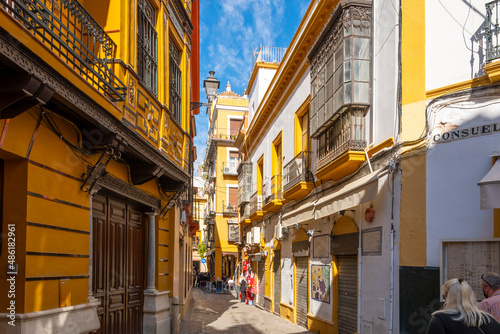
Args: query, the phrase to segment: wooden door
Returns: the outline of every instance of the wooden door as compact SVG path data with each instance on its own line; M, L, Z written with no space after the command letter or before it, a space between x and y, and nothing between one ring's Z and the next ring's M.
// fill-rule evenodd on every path
M129 333L133 334L142 332L142 312L144 268L144 235L141 212L121 202L101 196L94 196L92 206L93 228L93 291L94 297L100 300L101 304L98 308L98 314L101 325L99 333Z

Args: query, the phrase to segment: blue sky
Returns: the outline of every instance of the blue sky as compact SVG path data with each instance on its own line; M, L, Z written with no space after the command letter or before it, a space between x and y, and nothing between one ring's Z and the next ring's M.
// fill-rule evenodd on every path
M288 47L309 5L310 0L200 0L200 101L206 102L206 96L203 87L203 82L209 74L209 70L214 70L216 78L221 82L219 92L225 89L229 80L233 92L242 95L245 91L250 75L252 56L252 45L254 49L261 46L282 47ZM205 155L205 149L208 138L208 118L204 106L196 117L197 134L195 141L198 157L194 167L195 174Z

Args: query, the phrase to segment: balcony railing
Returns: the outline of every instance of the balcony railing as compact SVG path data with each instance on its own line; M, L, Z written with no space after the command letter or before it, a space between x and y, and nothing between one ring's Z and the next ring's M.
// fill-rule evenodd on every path
M285 192L290 189L297 184L301 182L313 182L312 175L310 171L310 159L311 151L302 151L293 158L289 163L285 165L283 173L284 174L283 181L283 186Z
M281 200L283 199L282 194L282 174L274 175L271 179L271 197L270 195L271 200Z
M258 211L262 211L262 195L257 192L255 192L250 198L250 215Z
M238 131L239 130L235 129L215 128L212 133L209 134L210 139L221 140L227 140L232 141L236 140L236 138L238 134Z
M365 129L365 119L366 109L362 108L351 108L343 112L343 113L326 131L324 134L319 137L317 169L319 170L345 153L349 151L362 151L366 148Z
M490 2L486 4L486 20L485 24L486 46L486 62L488 63L496 59L500 58L500 41L499 37L500 33L499 12L500 8L500 0L496 0Z
M236 204L224 201L222 201L223 209L223 214L228 215L237 215L238 213L238 208Z
M227 162L223 162L223 174L226 175L237 175L237 170L239 163L238 161L231 161Z
M112 40L77 0L0 0L0 5L69 66L99 91L113 101L125 101L126 87L115 75L112 68L116 45Z
M262 46L257 50L252 52L252 72L256 62L276 63L280 63L282 60L287 50L287 48Z

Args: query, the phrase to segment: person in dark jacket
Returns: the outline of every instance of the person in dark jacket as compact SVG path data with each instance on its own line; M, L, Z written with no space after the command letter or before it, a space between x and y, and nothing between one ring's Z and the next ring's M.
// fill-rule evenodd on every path
M246 299L246 291L247 283L244 276L241 276L240 285L241 299L241 303L245 303Z
M477 305L475 295L470 286L465 280L456 278L448 281L442 286L441 291L445 300L444 309L434 312L427 329L427 334L497 334L500 333L500 324L489 314L480 310Z

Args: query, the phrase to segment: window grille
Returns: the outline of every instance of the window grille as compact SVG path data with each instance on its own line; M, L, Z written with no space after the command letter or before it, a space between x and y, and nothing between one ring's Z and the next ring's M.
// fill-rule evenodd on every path
M154 8L148 0L138 0L138 51L138 75L144 85L156 96L157 96L157 47L157 33L155 27L156 12Z
M176 46L172 40L170 40L169 47L170 74L170 110L175 120L181 123L181 110L182 88L182 72L180 67L181 57L182 55L180 50L178 50Z

